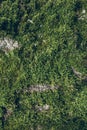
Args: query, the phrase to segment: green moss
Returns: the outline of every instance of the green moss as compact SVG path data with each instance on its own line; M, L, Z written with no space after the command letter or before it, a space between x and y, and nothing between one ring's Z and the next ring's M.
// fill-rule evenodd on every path
M4 37L8 36L18 41L20 45L20 48L11 52L9 52L7 56L0 48L0 125L1 129L9 130L32 129L39 129L40 126L42 130L63 130L86 130L87 128L86 98L87 84L87 79L79 78L79 76L76 76L72 68L73 67L76 71L81 73L83 77L87 77L87 33L86 35L87 26L86 22L87 18L87 2L84 0L77 1L79 0L62 0L64 1L58 0L42 0L44 1L36 0L26 0L22 1L18 0L6 0L0 2L0 37ZM40 92L29 93L31 92L24 92L32 85L39 85L37 84L54 86L56 85L60 86L58 90L52 91L51 90L44 92L38 93ZM42 106L49 103L50 107L49 111L43 112L37 111L35 107L37 105ZM7 112L5 113L3 107L7 110L12 109L12 114L7 117ZM81 13L85 9L85 14ZM5 121L5 116L8 118Z

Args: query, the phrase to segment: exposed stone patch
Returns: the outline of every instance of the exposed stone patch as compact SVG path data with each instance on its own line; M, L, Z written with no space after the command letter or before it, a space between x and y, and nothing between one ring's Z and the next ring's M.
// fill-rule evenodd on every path
M82 80L87 81L87 76L85 76L81 73L77 71L76 70L73 66L72 68L73 72L76 76Z
M4 51L6 53L9 51L11 51L19 47L18 42L6 37L7 38L0 39L0 49Z
M32 20L28 19L28 23L29 21L31 24L35 24L34 23Z
M83 77L82 76L82 74L80 72L76 71L76 69L72 67L73 73L79 78Z
M2 122L2 126L4 126L5 121L11 116L13 112L12 109L7 109L7 108L3 106L1 107L2 111L2 117L0 117L0 118Z
M6 121L8 117L12 115L13 111L12 113L12 110L7 109L7 111L5 115L4 116L4 117Z
M58 89L60 87L58 86L53 86L41 85L34 85L36 86L33 85L23 90L25 92L32 92L30 93L37 92L42 92L50 90L53 90L51 91Z
M35 107L37 110L42 112L43 111L48 111L50 108L51 107L47 104L46 104L42 106L36 105Z
M82 20L87 20L87 16L86 11L87 10L83 9L79 18L77 19Z
M86 10L84 8L82 11L82 14L85 14L86 12Z

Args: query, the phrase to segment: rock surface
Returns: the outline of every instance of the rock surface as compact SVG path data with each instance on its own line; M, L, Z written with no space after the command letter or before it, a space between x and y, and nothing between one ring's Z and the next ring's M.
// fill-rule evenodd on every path
M36 105L36 108L37 110L42 112L43 111L47 111L51 108L50 107L48 104L44 104L46 105L40 106Z
M58 86L53 86L41 85L34 85L36 86L33 85L29 87L25 89L24 88L24 92L32 92L30 93L35 92L42 92L52 90L52 91L58 89L60 87Z
M7 53L9 51L11 51L19 47L18 42L13 40L9 38L2 38L4 39L0 39L0 49Z
M78 78L82 80L87 81L87 76L85 76L81 73L77 71L73 66L72 68L73 72Z

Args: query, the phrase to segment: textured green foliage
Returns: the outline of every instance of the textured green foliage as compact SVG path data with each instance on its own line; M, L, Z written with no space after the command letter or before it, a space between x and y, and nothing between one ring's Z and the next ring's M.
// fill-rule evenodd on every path
M43 130L87 130L87 91L87 32L87 0L39 0L4 0L0 2L0 37L9 37L14 39L18 41L20 45L19 49L13 51L6 54L0 49L0 129L19 130L28 130L35 129L39 130L39 126ZM38 84L42 84L53 86L58 85L59 89L58 90L42 92L41 93L37 92L29 93L31 92L24 92L32 85L36 85ZM50 109L48 111L40 112L36 109L36 105L42 106L46 104L50 105ZM81 79L76 73L81 73ZM75 68L76 74L72 68Z

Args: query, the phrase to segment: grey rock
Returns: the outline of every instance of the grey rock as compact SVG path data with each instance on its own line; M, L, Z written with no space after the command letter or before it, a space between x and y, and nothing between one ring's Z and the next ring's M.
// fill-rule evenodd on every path
M32 92L30 93L37 92L42 92L52 90L53 91L59 88L59 86L54 86L42 85L31 85L31 86L23 90L26 94L26 92Z
M36 107L35 107L37 110L42 112L43 111L48 111L50 108L51 107L47 104L46 104L42 106L36 105Z
M19 47L18 42L6 37L4 39L0 39L0 49L7 53L8 51L12 51L17 48Z

